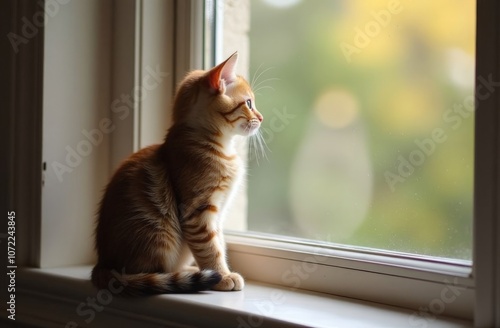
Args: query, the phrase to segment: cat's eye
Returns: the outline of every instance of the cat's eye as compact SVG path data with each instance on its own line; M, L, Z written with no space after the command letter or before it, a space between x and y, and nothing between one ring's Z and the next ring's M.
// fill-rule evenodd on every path
M253 110L252 104L252 100L251 99L247 99L246 102L247 107L251 110Z

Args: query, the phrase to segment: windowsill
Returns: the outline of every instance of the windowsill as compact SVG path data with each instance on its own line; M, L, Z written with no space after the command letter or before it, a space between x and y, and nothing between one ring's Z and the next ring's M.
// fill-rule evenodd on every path
M17 274L16 303L16 321L21 323L48 326L80 327L89 325L93 327L108 326L135 327L183 327L187 326L206 327L295 327L299 326L318 327L404 327L411 326L442 327L472 327L472 322L443 317L436 318L426 317L418 317L411 311L404 309L346 298L298 290L292 290L250 281L242 292L218 292L212 291L195 294L162 295L136 299L125 299L111 296L109 291L98 292L89 281L91 266L49 269L19 269ZM98 300L92 309L92 299ZM72 321L76 324L67 324Z

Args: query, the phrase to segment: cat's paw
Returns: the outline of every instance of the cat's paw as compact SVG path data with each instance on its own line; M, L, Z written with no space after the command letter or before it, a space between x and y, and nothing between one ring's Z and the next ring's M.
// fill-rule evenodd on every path
M238 291L243 289L244 285L244 279L238 273L232 272L231 273L224 275L223 276L221 281L213 287L214 290L221 291Z

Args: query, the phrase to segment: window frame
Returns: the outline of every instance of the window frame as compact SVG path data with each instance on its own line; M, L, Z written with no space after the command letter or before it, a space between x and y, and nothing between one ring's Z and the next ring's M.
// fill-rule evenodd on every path
M301 289L341 296L411 309L415 311L415 315L442 315L471 320L473 316L474 292L474 283L468 266L436 262L431 260L414 259L404 256L379 252L362 252L353 250L348 247L342 248L310 243L291 243L285 239L281 241L232 234L226 237L232 268L240 272L249 279L266 282L295 289Z
M473 273L475 280L476 295L475 300L475 326L500 326L500 190L500 96L498 92L493 92L485 99L476 100L475 132L475 149L474 200ZM476 77L490 77L494 81L500 81L500 64L498 60L500 56L500 23L497 18L500 13L500 4L496 1L477 1L476 64ZM476 86L476 99L480 97L478 86Z
M491 97L478 102L475 125L474 250L472 273L437 263L429 264L428 268L415 269L416 262L406 259L399 261L395 253L383 260L375 254L353 253L347 250L315 246L305 243L290 244L287 240L272 240L234 233L227 233L228 257L234 269L241 272L248 278L295 288L320 291L365 300L407 307L417 312L443 297L443 292L448 286L444 280L457 278L465 300L447 303L441 314L474 319L477 326L500 326L500 243L497 236L500 236L499 208L500 204L500 117L498 113L500 98L499 93L492 93ZM27 266L40 267L40 230L43 223L40 215L41 205L41 155L42 143L41 136L43 108L42 104L43 88L43 26L41 33L27 45L27 51L18 57L9 59L14 64L9 76L7 88L11 97L7 98L7 110L1 112L2 122L9 122L8 136L5 142L11 156L6 171L10 173L5 186L8 208L16 209L17 214L19 247L18 263ZM194 0L184 1L175 1L176 32L175 79L190 69L201 66L203 58L199 57L200 43L194 41L203 27L199 20L199 15L203 2ZM500 81L500 68L497 60L500 56L500 23L495 17L500 11L500 5L494 1L477 1L477 27L476 76L493 76L492 81ZM23 16L32 17L37 10L38 3L20 1L14 4L4 3L7 12L12 13L12 30L19 31L20 27L15 25ZM299 272L295 271L300 283L295 279L283 279L283 273L293 272L294 268L303 269ZM188 36L193 37L183 45L178 45ZM134 4L141 4L141 0L129 0ZM180 23L188 30L179 30ZM191 58L182 63L179 58ZM320 261L312 261L309 257L316 257ZM327 277L335 277L328 280L334 284L329 286ZM393 259L393 264L387 263L387 259Z

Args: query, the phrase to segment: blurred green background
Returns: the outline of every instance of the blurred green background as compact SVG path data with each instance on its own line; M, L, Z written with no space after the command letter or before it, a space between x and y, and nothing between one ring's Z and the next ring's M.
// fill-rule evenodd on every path
M475 1L468 0L412 1L346 0L252 0L250 38L251 77L258 109L265 117L262 132L268 146L267 159L259 158L251 151L249 170L249 230L361 246L427 255L470 260L472 255L473 155L473 96L475 53Z

